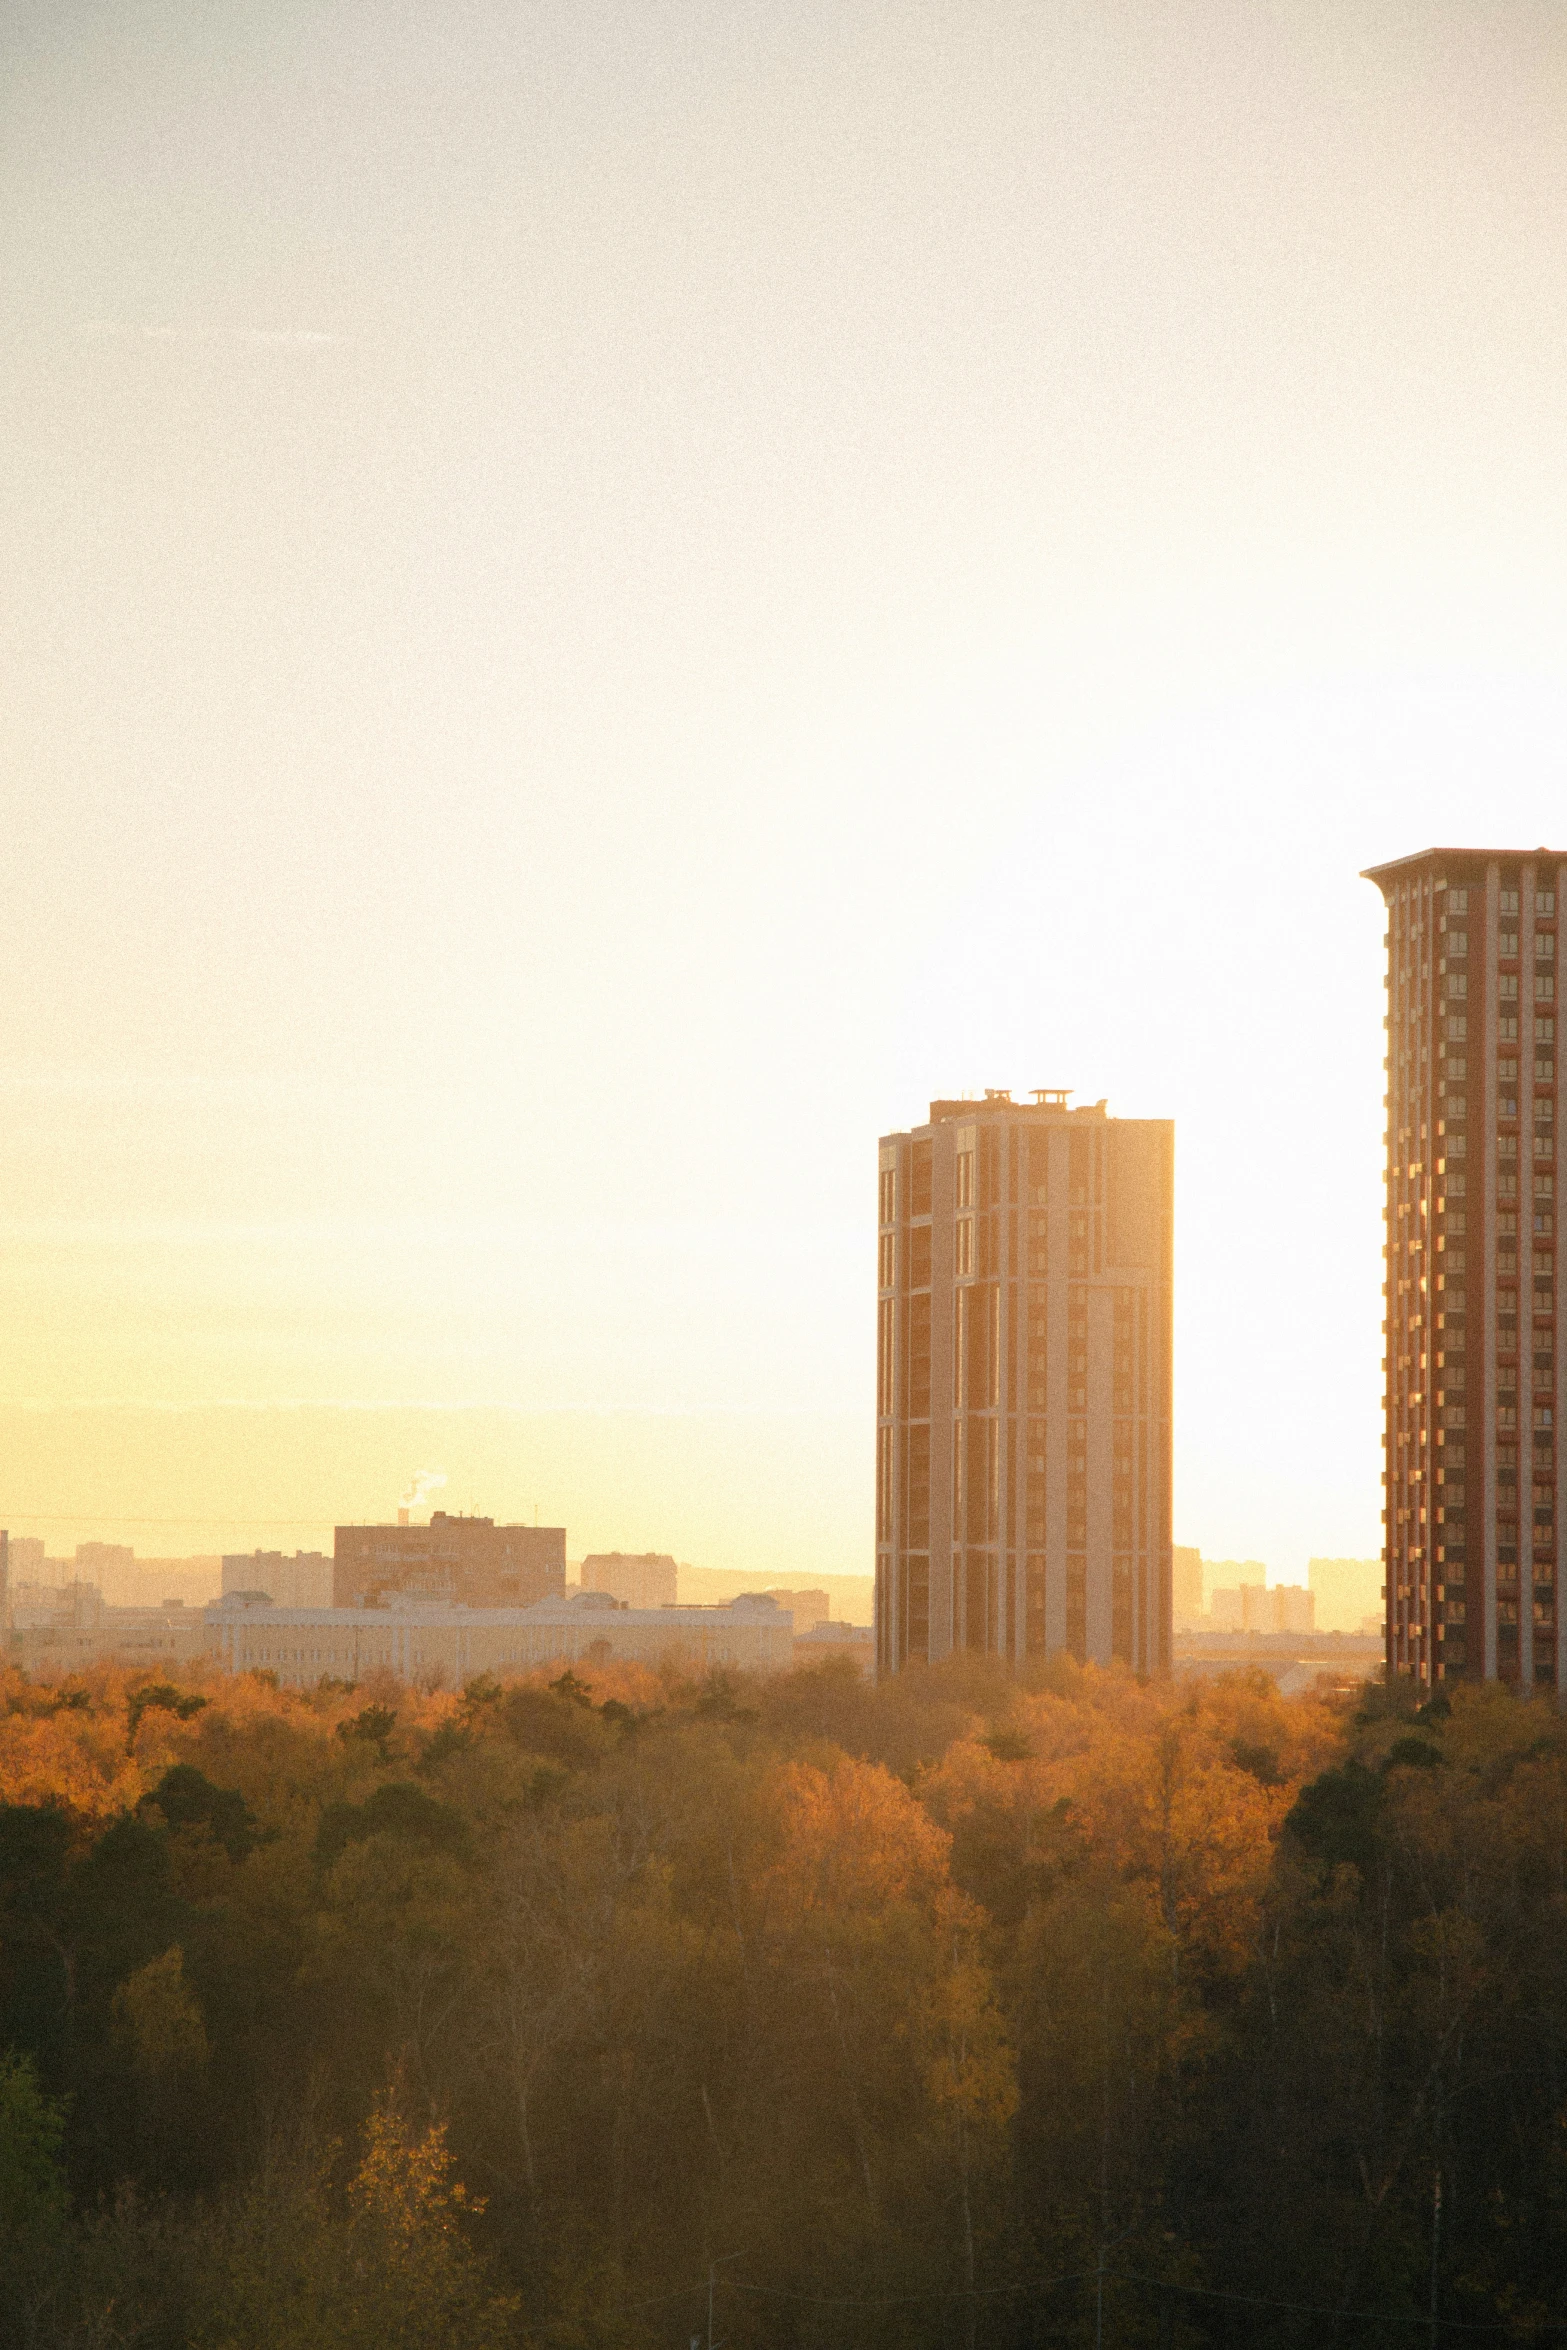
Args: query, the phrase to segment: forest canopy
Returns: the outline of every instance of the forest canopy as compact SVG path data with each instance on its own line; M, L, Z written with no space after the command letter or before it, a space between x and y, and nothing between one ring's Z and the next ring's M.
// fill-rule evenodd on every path
M434 1691L96 1671L60 1685L0 1678L0 2342L4 2348L626 2350L722 2337L729 2345L1301 2344L1559 2338L1567 2323L1567 1729L1552 1709L1476 1688L1421 1706L1406 1689L1284 1700L1260 1673L1185 1686L1055 1664L1023 1684L967 1659L872 1689L837 1662L766 1680L609 1670Z

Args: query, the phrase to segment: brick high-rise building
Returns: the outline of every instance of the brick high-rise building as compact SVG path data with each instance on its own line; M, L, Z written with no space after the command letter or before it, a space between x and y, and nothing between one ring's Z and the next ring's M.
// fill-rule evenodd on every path
M562 1527L497 1526L492 1519L435 1512L427 1525L347 1525L334 1529L333 1603L337 1608L376 1603L393 1594L487 1608L525 1607L543 1599L564 1597L566 1532Z
M1005 1093L931 1104L926 1125L880 1140L876 1615L878 1672L970 1648L1017 1661L1066 1649L1084 1660L1155 1670L1169 1665L1171 1605L1171 1252L1174 1127L1167 1121L1111 1120L1102 1104L1070 1110L1065 1093L1047 1090L1020 1104Z
M1369 870L1388 910L1385 1484L1386 1639L1389 1667L1427 1684L1445 1678L1485 1678L1567 1689L1567 1633L1557 1603L1557 1493L1564 1485L1564 1431L1555 1408L1563 1389L1563 1330L1555 1311L1555 1139L1560 1107L1556 1050L1557 912L1567 875L1567 852L1435 849Z

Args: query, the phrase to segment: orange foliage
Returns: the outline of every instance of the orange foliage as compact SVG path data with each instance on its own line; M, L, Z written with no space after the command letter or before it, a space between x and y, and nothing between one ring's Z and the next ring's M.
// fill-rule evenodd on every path
M1065 1823L1084 1854L1150 1891L1166 1930L1207 1966L1229 1972L1244 1964L1255 1935L1277 1834L1301 1784L1327 1764L1341 1735L1336 1715L1317 1700L1283 1700L1264 1676L1233 1675L1209 1684L1139 1683L1127 1674L1057 1668L1049 1687L1018 1692L1002 1751L977 1723L923 1780L920 1793L935 1817L956 1831L986 1818L1005 1829L1027 1857Z
M772 1873L772 1886L796 1912L872 1913L908 1899L935 1900L945 1887L952 1839L887 1769L841 1756L826 1767L792 1762L779 1767L773 1782L782 1822L781 1848Z

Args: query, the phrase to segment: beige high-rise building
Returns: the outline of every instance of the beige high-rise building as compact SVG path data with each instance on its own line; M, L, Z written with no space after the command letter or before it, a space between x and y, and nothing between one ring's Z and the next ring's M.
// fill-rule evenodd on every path
M1109 1118L1104 1102L1073 1110L1064 1091L1039 1091L1026 1103L992 1091L981 1100L935 1101L923 1127L881 1138L879 1188L876 1631L879 1674L966 1648L1020 1660L1065 1650L1082 1659L1155 1670L1169 1665L1171 1618L1171 1291L1173 1124Z
M1567 1627L1558 1603L1557 1495L1567 1478L1567 1431L1556 1415L1567 1366L1555 1299L1555 1136L1562 1106L1556 1045L1559 904L1567 879L1567 852L1433 849L1369 870L1388 911L1385 1340L1385 1568L1388 1666L1426 1685L1447 1678L1483 1678L1567 1690Z

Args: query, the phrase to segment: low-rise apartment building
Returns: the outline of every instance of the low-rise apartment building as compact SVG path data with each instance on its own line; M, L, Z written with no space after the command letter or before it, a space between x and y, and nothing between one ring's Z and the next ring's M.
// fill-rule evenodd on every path
M80 1669L99 1661L155 1665L165 1669L195 1660L205 1654L204 1613L175 1600L159 1606L119 1607L107 1606L97 1585L78 1580L58 1588L24 1583L11 1588L5 1642L8 1659L26 1669L50 1672Z
M513 1610L565 1595L566 1530L562 1528L496 1524L492 1519L434 1512L427 1524L340 1525L335 1529L333 1603L338 1608L375 1603L393 1596L480 1608Z
M674 1656L698 1672L722 1667L769 1672L787 1669L793 1658L794 1618L767 1600L751 1594L718 1607L683 1606L635 1610L605 1594L583 1593L516 1610L397 1599L380 1606L321 1609L279 1608L236 1595L205 1610L205 1653L229 1671L268 1670L289 1685L309 1686L325 1678L356 1681L377 1670L410 1680L457 1686L477 1674L616 1662L657 1663Z

